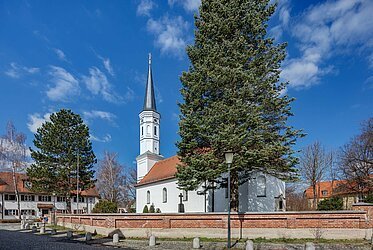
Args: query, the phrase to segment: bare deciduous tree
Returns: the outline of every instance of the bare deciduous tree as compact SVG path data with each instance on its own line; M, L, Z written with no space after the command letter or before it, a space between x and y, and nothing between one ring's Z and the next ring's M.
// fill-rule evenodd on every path
M17 205L18 215L20 219L21 217L20 202L20 198L17 183L18 182L16 173L24 170L26 166L26 153L27 149L25 145L26 137L23 133L17 132L15 127L13 123L9 121L6 127L6 133L2 137L0 145L0 158L2 165L6 165L11 167L12 172L13 184L15 189L15 193Z
M124 167L118 162L116 153L105 152L103 159L99 161L98 173L97 178L97 187L101 197L115 203L128 209L132 204L134 200L135 196L134 185L136 182L136 173L133 169L126 172Z
M324 148L319 142L314 142L314 143L305 148L302 152L300 159L300 171L303 177L308 184L312 187L313 191L313 209L316 209L318 200L317 185L323 178L325 175L327 170L330 163Z
M340 151L340 170L343 176L347 181L347 182L344 188L346 188L350 191L356 192L362 195L365 193L371 193L373 190L373 180L372 176L373 172L373 117L368 120L363 122L360 134L352 138L350 142L343 146Z
M286 210L289 211L304 211L308 210L307 202L307 198L304 196L303 192L299 192L296 187L295 185L288 185L287 184L285 194L286 192Z

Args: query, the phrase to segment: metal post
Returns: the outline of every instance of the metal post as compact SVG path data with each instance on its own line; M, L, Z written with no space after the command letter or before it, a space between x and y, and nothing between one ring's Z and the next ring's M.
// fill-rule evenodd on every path
M79 150L78 148L77 163L77 188L76 192L77 190L76 198L77 196L77 202L76 200L77 204L76 202L77 212L75 213L79 214Z
M56 195L54 192L54 202L53 211L54 213L53 224L56 225Z
M231 247L231 235L230 218L231 203L230 184L231 184L230 177L230 167L231 163L228 163L228 184L227 182L228 188L228 239L227 248L230 249Z

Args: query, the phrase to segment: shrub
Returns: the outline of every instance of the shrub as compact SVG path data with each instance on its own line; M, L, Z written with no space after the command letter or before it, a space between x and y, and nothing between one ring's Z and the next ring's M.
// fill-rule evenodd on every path
M373 194L368 194L364 200L365 203L373 203Z
M161 212L160 208L157 208L156 211L156 213L161 213Z
M92 210L93 213L117 213L117 207L118 207L117 203L106 200L100 200L94 207Z
M342 210L343 208L343 202L342 198L337 197L333 197L333 198L323 200L318 203L318 210L322 211L331 210Z
M155 208L153 204L150 206L149 213L155 213Z
M143 209L143 213L149 213L149 211L147 205L145 205Z

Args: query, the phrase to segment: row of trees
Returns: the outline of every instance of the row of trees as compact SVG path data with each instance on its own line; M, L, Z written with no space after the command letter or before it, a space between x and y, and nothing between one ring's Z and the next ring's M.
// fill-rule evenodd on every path
M126 207L129 211L134 201L135 195L134 186L136 179L136 171L132 169L127 170L118 162L116 153L105 152L102 160L100 160L98 165L97 182L94 178L95 171L94 168L97 162L96 157L93 151L88 128L79 115L74 113L70 110L63 109L50 115L50 121L44 122L40 128L38 128L33 141L35 148L29 148L33 161L31 165L27 162L27 148L25 144L26 136L22 133L17 132L12 122L8 122L5 135L0 138L0 160L2 166L8 166L12 171L16 198L20 215L20 208L19 195L16 183L18 182L16 172L26 172L32 184L32 191L37 192L44 192L66 197L67 206L67 210L71 212L71 195L78 190L78 194L82 191L96 186L101 197L121 207Z
M300 172L303 178L313 189L313 207L316 208L318 203L318 196L317 191L319 182L326 179L330 179L332 183L332 193L334 187L333 182L338 179L346 180L345 184L337 186L338 192L345 191L365 195L372 193L373 189L373 180L372 176L373 172L373 117L362 123L361 130L359 134L355 136L346 144L336 151L326 151L324 147L318 141L303 149L300 159Z

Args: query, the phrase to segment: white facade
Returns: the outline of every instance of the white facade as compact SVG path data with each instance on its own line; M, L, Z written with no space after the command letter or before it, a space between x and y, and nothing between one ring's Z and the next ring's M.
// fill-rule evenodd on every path
M159 129L160 121L160 114L154 111L145 111L147 110L143 111L139 114L140 122L140 155L148 151L155 154L159 154L159 143L160 133Z
M183 194L183 201L185 212L226 212L228 207L227 188L221 188L214 191L210 190L205 195L202 188L192 191L187 191L187 198L185 198L185 191L178 189L177 180L175 178L167 180L143 185L136 187L136 213L142 213L144 206L154 205L155 209L159 208L163 212L174 213L178 212L178 205L180 202L179 194ZM250 180L239 187L239 212L260 212L285 211L285 183L279 179L272 176L259 173L255 173Z
M67 206L64 198L55 196L47 195L43 194L43 195L32 194L26 193L28 194L20 194L20 204L21 214L25 214L33 216L37 216L41 215L50 214L55 207L57 213L66 213ZM14 193L0 193L0 207L1 219L14 219L18 218L17 203L14 196ZM73 213L76 213L77 209L79 210L79 213L90 213L95 205L99 201L98 197L89 196L79 197L79 204L76 203L76 197L72 197L71 208ZM23 195L23 199L21 198Z

